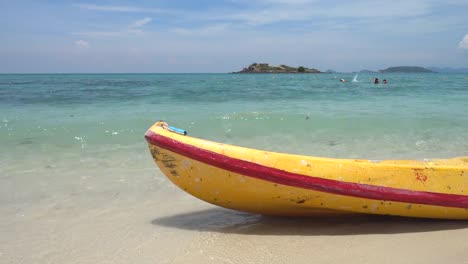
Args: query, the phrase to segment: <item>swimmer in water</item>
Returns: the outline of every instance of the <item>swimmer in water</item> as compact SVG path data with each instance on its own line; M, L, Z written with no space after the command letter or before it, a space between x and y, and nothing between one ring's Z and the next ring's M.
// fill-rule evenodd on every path
M346 82L346 80L344 79L340 79L340 82Z

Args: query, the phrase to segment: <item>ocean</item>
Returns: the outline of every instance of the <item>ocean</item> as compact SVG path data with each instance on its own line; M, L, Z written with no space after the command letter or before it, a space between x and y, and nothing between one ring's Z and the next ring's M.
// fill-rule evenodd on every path
M84 260L74 247L80 248L91 260L101 262L116 248L127 248L126 241L144 251L148 241L157 241L153 245L178 244L176 240L195 230L210 231L236 226L262 223L260 218L244 214L210 211L204 218L197 214L195 220L204 221L216 214L220 219L204 224L187 222L167 216L196 209L213 210L210 206L181 192L165 179L152 160L143 135L154 122L162 120L188 131L188 135L220 142L265 150L326 157L372 159L424 159L468 156L468 75L460 74L333 74L26 74L0 74L0 214L7 217L0 222L0 257L12 263L27 262L63 263L72 258ZM175 263L174 257L181 252L173 250L157 256L161 263ZM121 259L116 255L113 263L129 260L145 263L144 259ZM373 84L373 77L388 80L388 84ZM99 236L106 241L119 240L110 246L102 246ZM133 229L129 229L124 223L133 223ZM78 246L87 241L87 247ZM192 243L198 239L191 236Z

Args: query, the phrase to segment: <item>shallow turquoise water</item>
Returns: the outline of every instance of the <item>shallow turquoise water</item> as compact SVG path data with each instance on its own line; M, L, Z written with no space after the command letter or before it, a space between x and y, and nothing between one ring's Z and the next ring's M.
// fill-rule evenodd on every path
M137 152L144 151L142 134L155 121L163 119L174 125L187 129L191 135L224 142L272 150L322 156L376 158L412 158L445 157L468 155L468 78L463 75L423 74L398 74L377 76L389 80L389 84L373 85L371 75L357 76L358 82L351 82L353 74L285 75L179 74L111 74L107 75L0 75L0 142L3 147L0 156L25 154L23 149L45 152L52 155L81 151L103 150L111 146L136 146L130 150ZM347 83L338 82L340 78L348 79Z
M280 75L184 74L110 74L106 75L0 75L0 203L15 211L23 205L34 206L37 200L52 204L59 199L95 202L110 199L116 194L132 197L138 195L144 197L158 188L161 197L172 187L155 166L147 149L143 134L156 120L165 120L172 125L186 129L190 135L221 142L273 151L342 158L393 159L405 159L444 158L468 155L468 76L462 75L422 74L399 74L380 76L389 80L389 84L373 85L371 75L358 76L359 82L351 82L354 74ZM348 79L346 83L339 82L340 78Z

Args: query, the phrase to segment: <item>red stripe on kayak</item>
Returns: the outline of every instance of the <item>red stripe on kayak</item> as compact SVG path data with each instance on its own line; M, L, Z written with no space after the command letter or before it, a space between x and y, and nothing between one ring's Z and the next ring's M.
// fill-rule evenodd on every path
M146 140L152 144L198 161L229 171L251 177L279 184L335 194L377 200L431 205L460 208L468 208L468 196L462 195L417 191L348 182L345 182L298 174L285 171L242 160L230 157L204 149L162 136L151 131L147 131L145 135Z

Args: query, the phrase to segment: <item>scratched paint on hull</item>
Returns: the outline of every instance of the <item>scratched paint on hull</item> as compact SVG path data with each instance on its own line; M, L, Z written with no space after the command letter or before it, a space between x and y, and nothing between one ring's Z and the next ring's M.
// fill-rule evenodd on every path
M334 193L327 190L314 190L301 185L293 186L279 182L271 181L271 170L263 171L261 177L252 177L251 172L236 171L231 169L227 169L233 151L229 146L217 143L210 144L205 141L199 144L203 145L223 147L219 154L213 148L209 149L220 156L225 155L226 164L218 164L189 155L169 146L156 146L164 144L160 137L158 142L152 142L151 137L157 135L170 138L166 143L194 146L182 140L192 143L198 139L183 137L174 139L172 134L153 126L147 134L151 151L156 162L161 169L173 182L184 190L201 199L223 207L244 211L266 214L289 215L313 215L319 212L361 213L384 214L419 217L466 219L468 215L466 208L467 197L461 194L434 192L436 201L408 201L379 199ZM309 159L296 158L296 163L307 168L320 167ZM466 187L466 176L464 171L459 171L458 179L462 178L462 188ZM261 156L269 160L279 153L272 153L262 152ZM414 190L408 190L408 192L415 192L419 195L427 195L427 189L423 193L420 186ZM260 166L262 162L257 160L253 163L250 161L242 164L245 170L245 164L256 164ZM369 182L377 181L379 174L373 178L369 178ZM297 170L296 165L288 169L292 171ZM248 160L248 156L245 151L241 154ZM341 173L341 179L350 177ZM358 166L361 162L355 162L354 166ZM383 189L388 187L373 185ZM441 199L441 197L451 198L447 200ZM198 145L198 152L203 153ZM213 156L206 159L212 160ZM411 167L405 169L411 171Z

